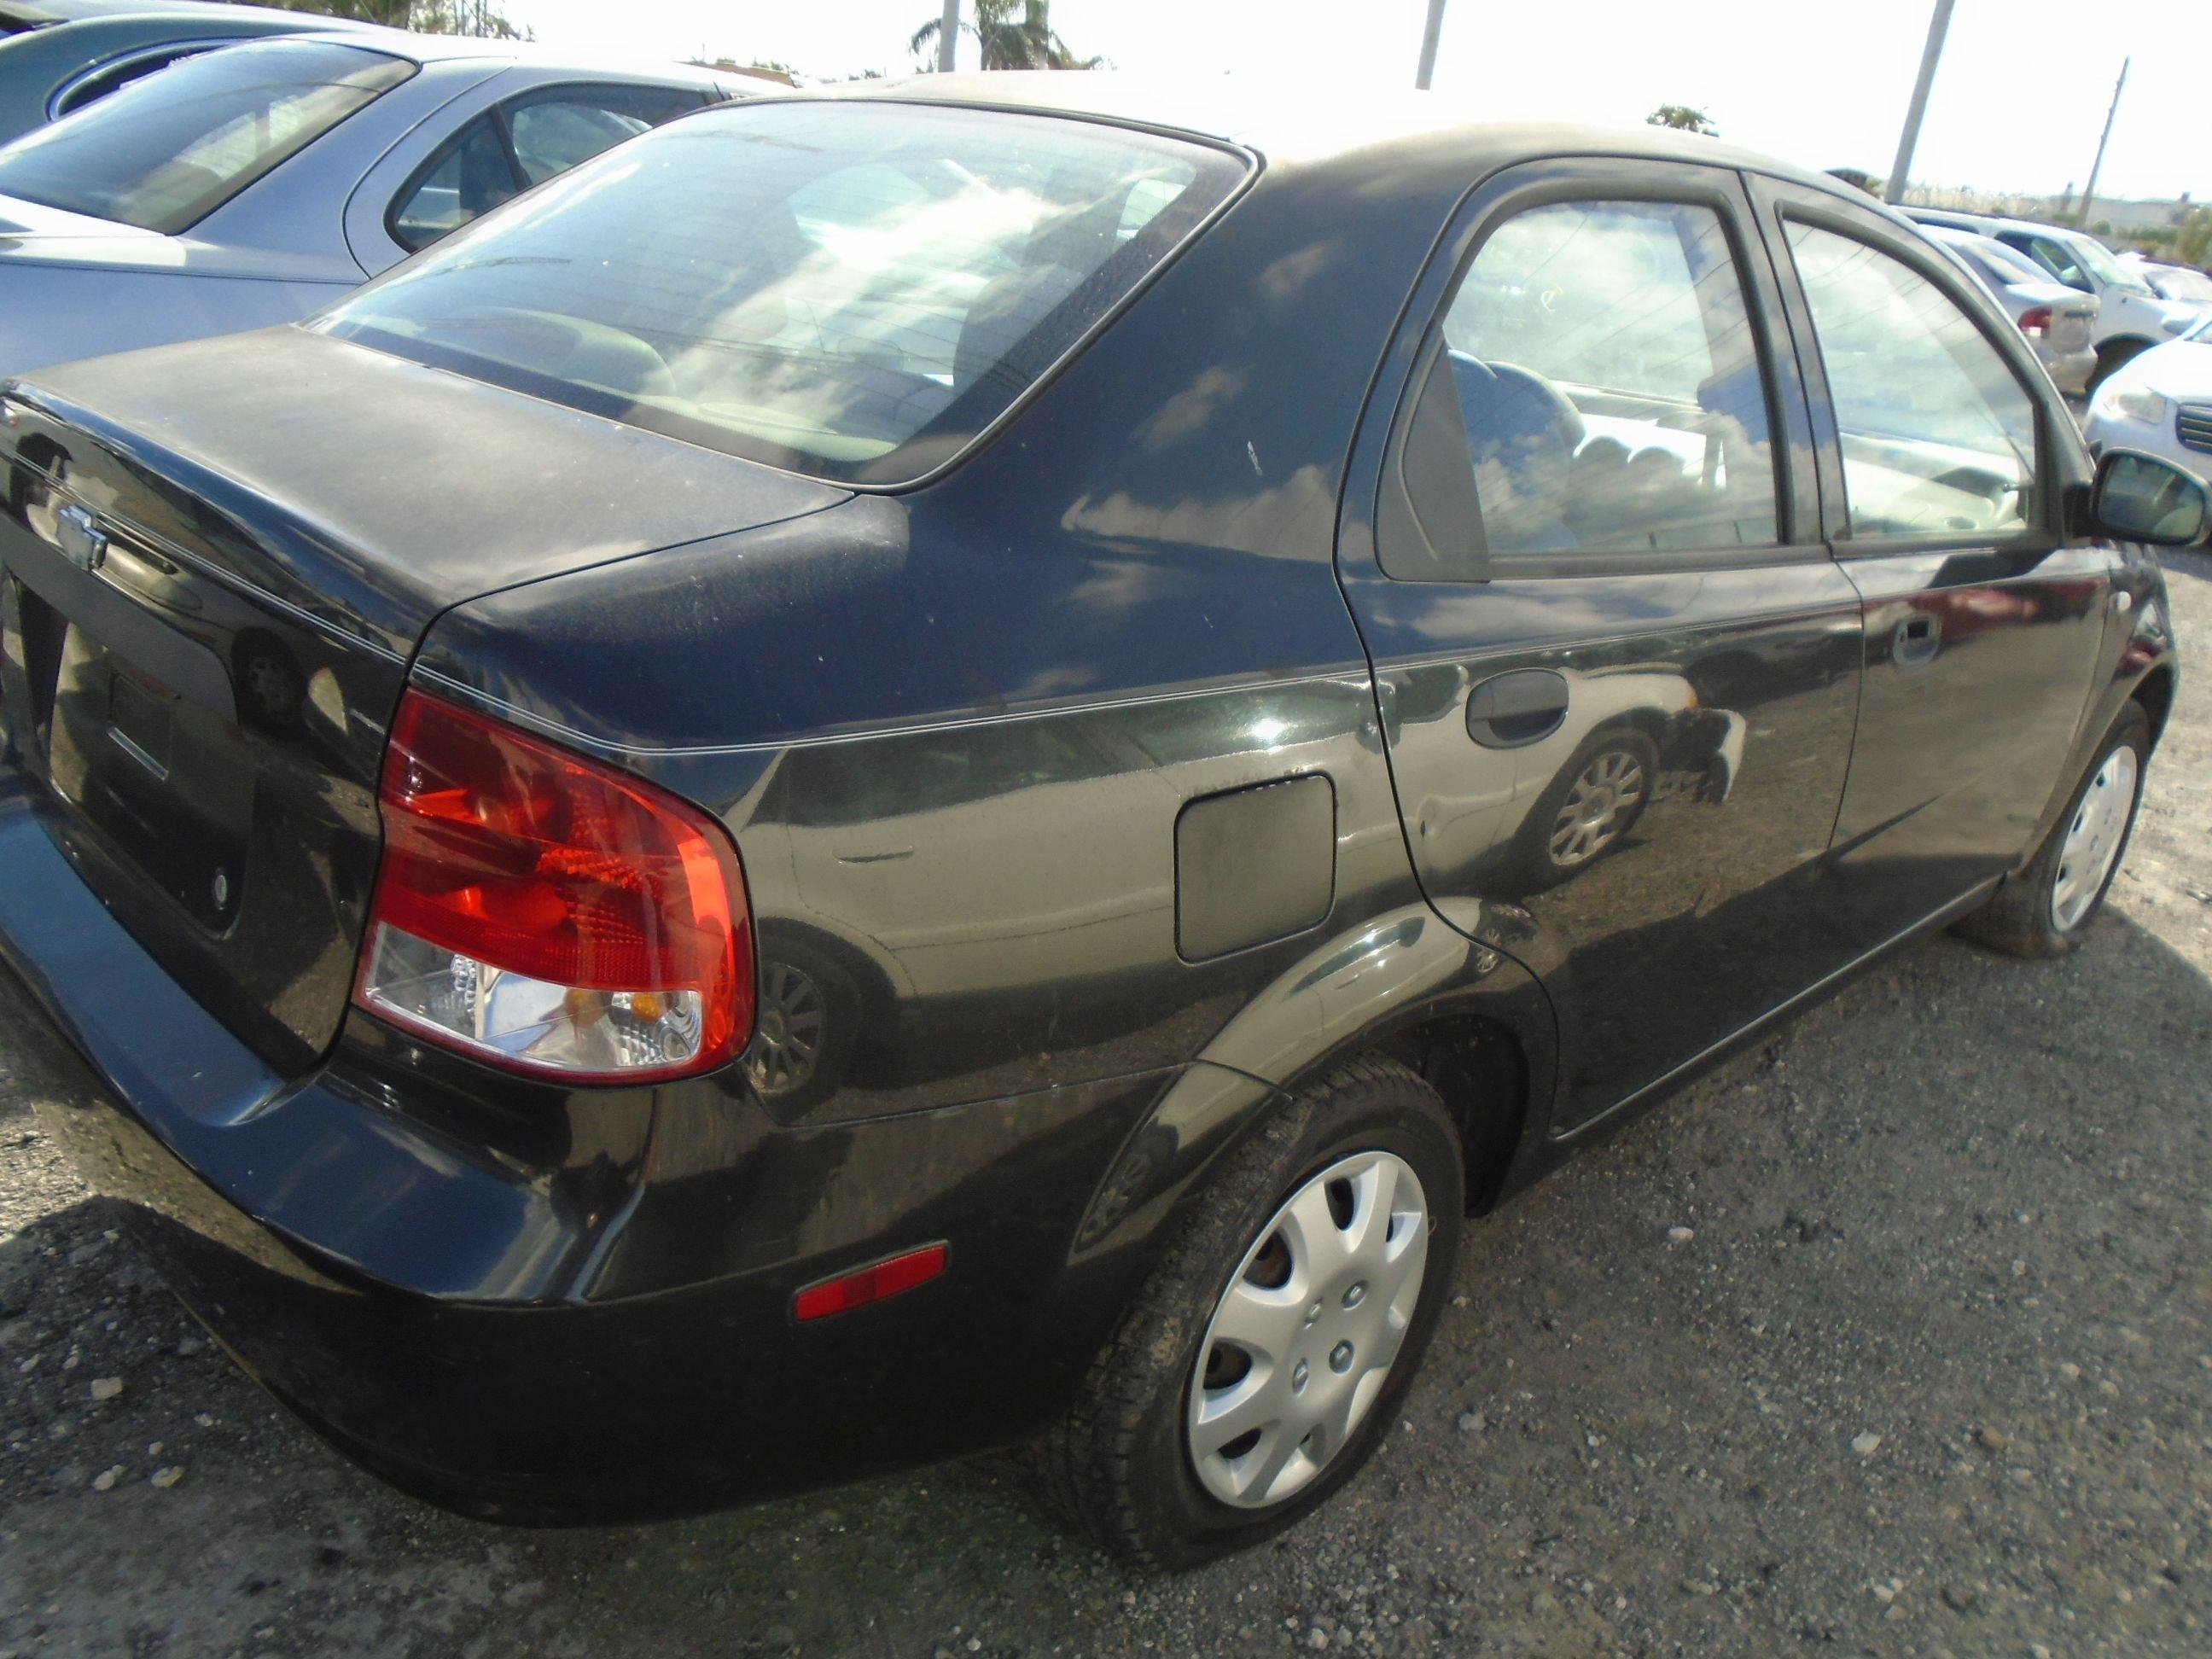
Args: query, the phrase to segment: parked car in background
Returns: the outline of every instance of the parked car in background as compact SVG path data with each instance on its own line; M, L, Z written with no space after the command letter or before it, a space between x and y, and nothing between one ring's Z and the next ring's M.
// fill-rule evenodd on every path
M88 18L161 10L172 11L190 9L198 0L0 0L0 39Z
M94 16L0 39L0 144L72 112L185 58L246 40L276 34L330 32L347 26L324 16L266 7L208 3L166 9Z
M761 82L687 66L621 69L516 44L381 32L293 35L235 46L187 58L0 149L0 375L69 358L294 320L498 204L622 140L703 105L759 91Z
M2097 298L2100 307L2094 335L2098 361L2088 382L2092 389L2134 355L2186 331L2206 310L2194 303L2164 301L2141 276L2130 270L2101 241L2077 229L2034 222L1943 210L1905 208L1905 215L1923 226L1942 225L1987 235L2021 253L2065 285Z
M2004 308L2028 339L2059 390L2075 395L2085 392L2098 360L2094 341L2100 301L2063 283L2002 243L1984 234L1942 225L1923 225L1923 234L1960 258Z
M2179 338L2141 354L2106 380L2091 400L2085 424L2085 435L2096 449L2130 449L2159 455L2212 483L2212 315Z
M2122 255L2122 263L2148 283L2163 299L2212 307L2212 276L2195 267L2147 258L2140 255Z
M723 1504L1036 1437L1053 1498L1133 1563L1179 1566L1262 1540L1328 1500L1389 1435L1454 1279L1462 1224L1908 939L1948 924L2031 957L2079 946L2118 864L2176 674L2154 542L2203 534L2204 488L2153 457L2092 458L2027 342L1969 274L1857 191L1697 136L1332 112L1229 111L1092 75L992 73L763 100L672 122L483 221L297 325L50 368L0 390L0 1012L27 1096L252 1374L387 1478L479 1516L605 1521Z

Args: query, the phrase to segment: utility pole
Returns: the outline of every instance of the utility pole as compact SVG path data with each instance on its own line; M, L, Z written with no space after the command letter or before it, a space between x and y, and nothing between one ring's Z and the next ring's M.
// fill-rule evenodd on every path
M1893 206L1899 203L1905 192L1923 116L1943 46L1954 0L1936 0L1915 86L1901 132L1899 148L1884 190L1884 200Z
M1431 87L1446 0L1429 0L1416 79L1416 88L1425 90Z
M2124 59L2083 195L2075 223L2086 229L2096 194L2099 175L2131 61L2131 57Z
M944 0L939 40L937 69L939 72L949 73L953 71L959 21L959 0Z

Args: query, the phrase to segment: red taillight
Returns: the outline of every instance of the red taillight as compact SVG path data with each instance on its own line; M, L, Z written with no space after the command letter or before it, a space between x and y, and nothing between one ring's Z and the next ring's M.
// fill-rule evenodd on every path
M940 1242L808 1286L798 1291L793 1302L793 1317L803 1323L872 1304L929 1282L944 1273L948 1248Z
M2018 319L2018 325L2024 333L2032 337L2039 337L2047 333L2052 325L2052 312L2049 307L2033 307L2023 313Z
M726 830L714 818L642 781L476 713L409 690L393 722L379 795L385 838L355 999L362 1006L421 1036L497 1064L587 1081L644 1081L697 1073L727 1061L749 1041L755 1008L752 937L741 866Z

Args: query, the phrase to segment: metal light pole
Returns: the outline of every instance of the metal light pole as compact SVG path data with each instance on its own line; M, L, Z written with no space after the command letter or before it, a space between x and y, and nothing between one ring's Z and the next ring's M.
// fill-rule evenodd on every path
M1884 200L1893 206L1902 200L1919 132L1953 9L1954 0L1936 0L1918 73L1901 133L1899 148L1884 190Z
M955 69L955 55L959 22L959 0L944 0L939 40L937 69L939 72L951 73Z
M1445 0L1429 0L1416 79L1416 88L1426 90L1430 88L1440 37Z
M2131 57L2124 60L2083 194L2075 223L2084 228L2087 226L2097 189L2099 175L2131 61Z

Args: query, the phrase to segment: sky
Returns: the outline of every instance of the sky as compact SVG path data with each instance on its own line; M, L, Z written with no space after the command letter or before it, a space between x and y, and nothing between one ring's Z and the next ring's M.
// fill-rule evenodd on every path
M1448 0L1432 94L1480 117L1544 117L1633 125L1661 102L1703 107L1727 140L1814 167L1853 167L1887 173L1926 34L1931 0ZM2212 71L2212 0L1958 0L1911 173L1916 183L2047 194L2085 183L2121 59L2134 59L2098 189L2101 197L2212 197L2212 150L2204 117ZM1310 86L1314 97L1412 88L1426 0L1052 0L1051 21L1072 48L1130 70L1272 78ZM636 55L770 59L823 78L914 67L907 41L939 0L507 0L507 14L549 44Z

